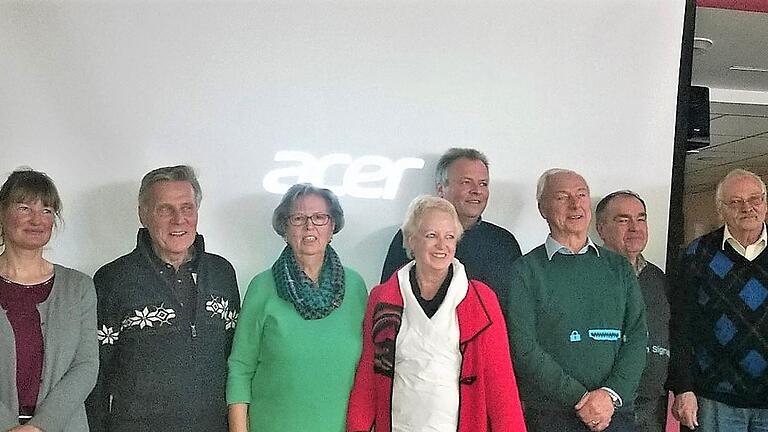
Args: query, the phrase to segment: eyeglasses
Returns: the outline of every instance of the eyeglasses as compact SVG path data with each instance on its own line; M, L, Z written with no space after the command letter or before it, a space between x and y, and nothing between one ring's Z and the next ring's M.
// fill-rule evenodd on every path
M328 224L331 218L330 214L322 213L315 213L311 215L297 214L289 215L287 219L290 224L294 226L302 226L306 225L308 219L311 221L313 225L318 226L323 226Z
M733 209L739 209L744 207L742 206L746 203L751 207L756 207L765 202L765 197L762 193L761 195L754 195L746 199L738 198L734 198L727 201L721 201L726 207Z

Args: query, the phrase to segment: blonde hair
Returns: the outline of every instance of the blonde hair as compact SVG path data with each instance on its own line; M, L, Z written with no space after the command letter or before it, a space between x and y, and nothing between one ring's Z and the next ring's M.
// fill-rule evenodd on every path
M453 220L456 227L457 235L457 242L461 237L464 230L453 204L443 198L427 195L423 195L415 198L410 203L406 212L405 220L401 227L403 238L403 246L406 252L407 258L413 258L413 253L409 244L408 239L417 232L422 218L427 211L432 210L442 211L450 215Z

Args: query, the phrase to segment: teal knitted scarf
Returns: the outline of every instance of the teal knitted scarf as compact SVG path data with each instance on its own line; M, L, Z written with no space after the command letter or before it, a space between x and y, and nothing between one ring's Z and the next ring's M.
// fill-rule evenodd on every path
M299 267L292 249L289 244L284 249L272 267L273 276L279 296L293 305L299 314L306 320L321 319L327 316L342 304L345 291L345 280L344 269L337 254L329 244L326 249L318 284L314 283Z

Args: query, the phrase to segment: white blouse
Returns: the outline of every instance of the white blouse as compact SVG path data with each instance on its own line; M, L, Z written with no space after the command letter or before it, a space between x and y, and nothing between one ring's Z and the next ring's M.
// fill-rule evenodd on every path
M468 287L468 280L463 266L458 260L453 259L453 275L444 300L431 319L426 315L416 299L410 283L409 272L414 262L409 263L397 272L404 308L396 343L392 401L392 432L456 432L459 415L459 380L462 357L459 348L460 336L456 308L466 295Z

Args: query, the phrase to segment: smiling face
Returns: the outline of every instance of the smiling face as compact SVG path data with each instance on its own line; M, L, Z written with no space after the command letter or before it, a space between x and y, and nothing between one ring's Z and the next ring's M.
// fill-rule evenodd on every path
M732 235L743 245L748 245L754 242L761 233L766 216L767 208L761 185L757 180L749 176L742 176L729 179L722 185L720 200L717 207L719 214L727 225Z
M454 257L459 234L454 218L445 211L437 209L431 209L425 211L421 217L416 231L408 238L409 246L413 254L417 267L423 270L441 272L446 271Z
M459 158L448 167L448 185L437 185L437 195L453 203L462 224L465 228L475 224L486 207L489 196L489 172L483 161L464 158Z
M553 238L562 243L561 239L573 237L586 238L591 218L591 203L588 186L582 176L572 172L562 172L551 175L545 185L539 205L539 210L543 218L547 220Z
M330 217L325 225L315 225L311 217L316 214L329 215L330 211L328 204L322 196L315 194L301 195L294 201L289 218L301 219L305 222L297 227L286 220L286 231L285 236L286 240L293 250L295 257L299 261L315 256L324 257L325 249L330 242L335 226L334 221ZM304 216L303 219L296 216Z
M149 190L147 202L139 206L139 214L142 224L148 229L155 251L162 260L177 267L188 258L189 250L195 239L198 219L198 210L192 185L186 181L160 181L152 185Z
M597 231L607 247L612 250L627 257L634 263L637 257L645 248L648 240L647 217L646 210L640 200L630 195L618 195L610 200L605 209L604 218L597 223Z
M2 227L3 241L7 248L15 248L27 250L41 250L50 240L55 220L55 212L53 208L45 205L39 200L27 203L12 203L0 212L0 223Z

